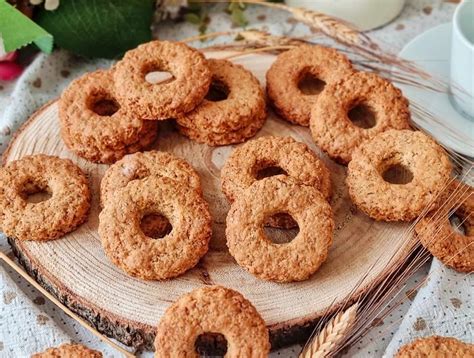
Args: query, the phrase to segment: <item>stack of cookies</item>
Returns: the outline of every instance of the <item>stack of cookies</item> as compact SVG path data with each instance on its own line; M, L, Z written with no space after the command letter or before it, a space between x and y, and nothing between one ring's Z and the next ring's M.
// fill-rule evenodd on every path
M193 140L213 146L240 143L255 135L258 130L264 125L267 116L265 99L263 91L258 81L250 71L227 60L209 59L207 61L212 74L212 80L210 90L205 99L192 111L177 117L179 131Z
M248 142L236 149L229 157L221 171L222 190L232 204L226 220L226 234L229 251L240 265L255 275L263 279L278 282L300 281L309 278L320 266L326 260L333 238L334 223L332 210L328 201L331 196L331 185L330 172L326 166L305 144L288 137L265 136ZM286 228L298 227L299 231L296 237L290 242L283 245L276 245L260 230L265 225Z
M207 204L203 198L199 176L187 162L167 152L150 151L126 156L109 167L101 182L101 202L103 209L99 217L99 232L104 250L111 261L130 275L149 280L168 279L181 274L196 265L200 258L207 252L211 233L211 218ZM166 240L153 240L150 238L160 238L166 236Z
M112 163L124 156L150 147L157 135L157 121L173 118L177 120L180 132L196 141L215 146L242 142L256 134L266 121L266 104L263 91L258 81L251 72L226 60L206 60L201 53L184 44L164 41L155 41L140 46L130 51L111 69L88 73L71 83L61 96L59 113L62 137L68 148L83 158L98 163ZM147 81L147 74L160 70L172 73L171 77L156 84Z

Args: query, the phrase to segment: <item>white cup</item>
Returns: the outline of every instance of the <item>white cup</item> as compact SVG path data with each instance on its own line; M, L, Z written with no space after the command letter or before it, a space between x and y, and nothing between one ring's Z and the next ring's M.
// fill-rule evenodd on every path
M452 23L452 34L450 74L450 88L454 107L465 116L472 120L474 119L474 0L465 0L456 8Z

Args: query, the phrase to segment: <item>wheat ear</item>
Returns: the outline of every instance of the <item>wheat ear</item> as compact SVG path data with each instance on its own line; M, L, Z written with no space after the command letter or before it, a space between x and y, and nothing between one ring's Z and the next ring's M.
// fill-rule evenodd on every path
M322 329L317 336L314 336L300 354L298 358L320 358L325 357L339 345L347 335L349 331L353 326L356 320L358 306L358 302L346 310L338 313L330 320L327 323Z

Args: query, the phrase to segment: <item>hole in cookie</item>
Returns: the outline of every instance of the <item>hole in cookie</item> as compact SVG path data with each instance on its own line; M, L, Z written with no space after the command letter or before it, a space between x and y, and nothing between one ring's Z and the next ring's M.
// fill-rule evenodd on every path
M258 169L255 176L257 180L261 180L261 179L278 175L287 175L287 173L285 170L278 166L267 166L260 169Z
M25 200L29 203L38 203L43 202L49 200L52 196L51 190L48 186L32 182L24 183L23 190L21 194Z
M217 101L221 101L227 99L230 91L229 90L228 86L224 83L220 81L216 80L213 80L211 84L208 92L205 98L210 101L217 102Z
M406 184L410 183L413 179L413 174L408 168L401 164L394 164L385 169L382 175L383 179L387 182L393 184Z
M140 226L144 234L148 237L155 239L160 239L164 237L169 234L172 230L172 226L168 219L162 214L158 214L152 213L154 214L149 214L144 216L141 221Z
M89 107L92 111L100 116L111 116L119 110L120 106L116 100L110 96L106 95L100 95L96 96L91 96L89 103Z
M322 92L326 84L326 82L318 78L309 72L304 74L301 78L298 83L298 87L301 92L306 95L316 95Z
M227 353L228 345L227 341L224 335L219 333L209 332L198 336L195 342L195 350L201 357L218 356L223 356Z
M365 129L373 128L376 124L376 118L375 114L369 106L363 103L360 103L351 108L348 113L348 116L352 123L358 127Z
M265 234L269 239L271 241L276 244L285 244L290 242L297 236L299 232L299 228L297 223L290 214L281 212L273 215L265 220L266 225L272 225L270 226L265 226L264 229ZM273 227L276 223L279 227Z
M450 215L449 220L453 229L455 233L460 234L466 236L468 231L465 220L464 219L458 212L454 212L454 213Z

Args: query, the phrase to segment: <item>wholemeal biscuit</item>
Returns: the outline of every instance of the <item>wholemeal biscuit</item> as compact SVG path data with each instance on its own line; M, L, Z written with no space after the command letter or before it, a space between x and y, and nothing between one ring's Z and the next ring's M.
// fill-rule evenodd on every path
M266 105L264 93L258 81L251 72L247 70L243 67L226 60L216 59L208 59L208 65L212 73L212 80L210 91L211 93L215 87L226 94L224 99L216 100L206 98L193 110L181 116L177 117L177 122L181 127L185 127L190 131L203 133L199 138L206 138L206 133L223 135L227 133L238 132L247 127L252 123L258 123L263 126L266 115ZM212 145L216 141L211 139Z
M276 167L281 169L285 174L306 185L312 186L321 191L324 197L329 201L331 194L331 182L329 170L321 159L316 156L306 144L297 141L291 137L265 136L249 141L233 151L226 161L221 171L221 183L222 189L227 198L232 202L247 188L258 180L258 175L260 171L270 167Z
M155 342L155 357L184 357L200 357L196 351L195 342L200 335L211 332L223 334L227 341L227 348L226 357L244 357L261 358L268 357L270 347L268 331L262 318L252 304L239 293L233 290L219 286L204 286L181 297L167 309L158 326Z
M46 351L39 353L33 354L30 358L102 358L103 356L101 352L94 350L88 348L88 347L78 344L62 344L61 346L47 349Z
M115 65L114 78L116 93L120 100L132 113L142 119L159 120L177 117L194 109L204 98L209 88L211 81L211 74L204 56L198 51L180 42L160 41L156 40L140 45L136 48L127 52L122 59ZM168 71L172 74L173 79L164 83L154 84L147 82L145 78L146 73L157 71Z
M140 180L134 180L115 192L113 197L108 198L102 211L99 216L99 235L106 254L113 263L132 276L150 280L159 280L171 278L179 275L196 265L199 260L207 251L211 233L211 218L207 204L199 193L176 181L166 177L150 176ZM144 216L151 214L160 214L168 219L172 227L172 231L161 239L153 239L145 234L141 227L141 221Z
M184 160L170 153L158 151L148 151L127 155L123 158L112 165L107 169L101 181L100 191L102 206L107 201L107 197L113 196L115 191L126 186L130 181L143 179L149 176L163 176L175 180L184 185L195 190L200 194L202 194L200 178L198 174L192 166Z
M461 358L474 358L474 345L460 341L452 337L430 336L431 337L419 338L412 342L401 347L395 357L396 358L419 358L438 357Z
M145 121L145 126L139 135L139 139L135 142L120 148L111 149L109 148L100 148L92 146L88 146L81 143L73 142L69 136L66 128L61 128L61 135L64 142L69 149L77 155L92 162L97 163L111 164L122 158L123 156L141 151L150 148L155 141L158 135L158 132L156 122L150 121Z
M90 192L87 179L81 169L70 160L41 154L22 157L24 158L9 163L6 167L0 169L0 226L6 235L21 240L49 240L56 239L73 230L86 220L90 205ZM51 195L49 199L36 203L26 201L29 194L47 192Z
M320 192L313 187L302 185L288 176L278 175L255 182L240 195L232 204L226 219L226 235L229 251L239 265L243 267L251 273L263 279L278 282L302 281L309 278L320 266L326 259L333 239L334 223L332 209ZM299 231L295 238L289 243L281 244L273 243L266 235L263 229L266 218L280 212L288 213L298 223Z
M352 64L347 57L333 49L321 46L317 46L303 45L285 52L279 55L266 74L267 92L269 98L273 106L280 115L285 119L293 123L305 126L309 125L311 109L319 94L308 95L302 92L299 87L299 83L305 76L309 75L322 81L327 85L347 76L353 72Z
M262 127L267 119L264 111L261 116L256 118L246 126L234 131L232 131L221 133L192 129L178 125L178 129L180 133L197 142L209 145L210 146L219 146L233 144L239 144L256 135Z
M334 83L327 85L316 101L311 112L310 128L312 136L317 145L333 159L346 165L351 159L352 153L358 145L380 133L389 129L408 129L410 116L408 101L402 94L402 92L386 80L372 73L357 72ZM349 117L350 110L362 105L373 113L375 123L367 123L362 127L354 123Z
M377 135L372 139L364 142L354 152L348 167L348 174L346 180L351 198L357 207L375 220L396 221L409 221L415 219L429 206L436 207L440 203L442 193L451 176L452 166L447 155L441 147L428 136L419 131L403 130L388 130ZM412 176L411 180L407 183L402 184L389 182L384 179L384 174L390 169L395 167L405 168Z
M415 227L417 236L424 247L429 250L431 254L448 266L453 268L459 272L474 272L474 188L455 180L450 185L446 202L439 208L422 217ZM449 219L450 214L453 210L461 221L460 227L464 228L464 233L460 233L454 230Z

